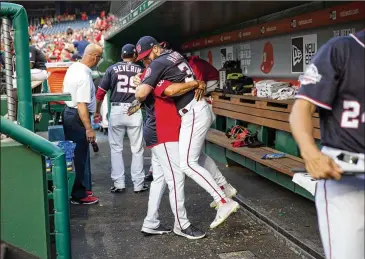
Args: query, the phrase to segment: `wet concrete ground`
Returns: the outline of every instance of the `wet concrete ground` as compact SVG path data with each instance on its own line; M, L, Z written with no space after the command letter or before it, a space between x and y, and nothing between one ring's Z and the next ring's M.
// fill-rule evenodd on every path
M164 259L182 259L229 258L249 259L253 258L268 259L295 259L301 257L282 242L276 239L274 235L263 225L254 220L241 211L229 218L227 222L214 230L210 230L209 226L215 216L215 210L208 208L212 198L193 181L187 179L185 189L186 202L185 203L190 221L207 232L207 237L201 240L193 241L172 234L161 236L143 236L140 231L147 210L148 192L135 195L129 174L131 154L128 141L125 141L125 151L124 156L127 175L127 189L126 193L116 194L110 193L109 189L112 184L110 177L110 154L106 136L98 134L98 143L101 150L97 153L93 153L91 158L92 166L93 188L94 194L100 198L100 203L96 205L71 205L71 226L73 259L94 259L98 258L135 259ZM314 247L320 251L320 245L317 229L314 204L251 172L241 167L233 167L227 168L223 165L218 165L223 173L232 184L236 187L243 198L262 213L265 213L287 229L307 240ZM161 204L160 217L163 223L169 226L173 226L173 217L168 200L168 193L166 192ZM145 169L148 170L150 163L150 152L146 149L145 156ZM246 251L240 255L227 253Z

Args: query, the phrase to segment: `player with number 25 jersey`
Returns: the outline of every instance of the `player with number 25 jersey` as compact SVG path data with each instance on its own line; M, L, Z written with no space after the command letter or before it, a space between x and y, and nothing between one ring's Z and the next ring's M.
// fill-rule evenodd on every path
M143 68L139 65L135 63L136 57L135 45L129 44L122 47L122 55L123 61L110 66L107 70L100 83L97 93L97 110L95 116L99 117L101 104L106 92L111 91L110 100L111 105L110 112L108 130L108 135L111 152L111 177L114 183L110 190L113 192L122 192L125 188L125 171L123 158L122 156L124 135L127 134L131 144L132 157L131 170L131 176L134 187L134 191L138 193L148 189L144 182L144 161L143 152L144 154L142 124L143 122L141 110L130 116L127 115L128 108L135 99L136 86L133 83L133 77L137 74L142 72Z

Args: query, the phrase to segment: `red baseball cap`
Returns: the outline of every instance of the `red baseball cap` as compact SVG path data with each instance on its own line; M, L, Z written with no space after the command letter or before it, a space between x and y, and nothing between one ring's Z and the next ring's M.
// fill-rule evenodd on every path
M267 74L271 71L273 66L274 66L274 52L272 44L268 41L267 41L264 46L263 55L263 61L260 67L261 71L266 74Z

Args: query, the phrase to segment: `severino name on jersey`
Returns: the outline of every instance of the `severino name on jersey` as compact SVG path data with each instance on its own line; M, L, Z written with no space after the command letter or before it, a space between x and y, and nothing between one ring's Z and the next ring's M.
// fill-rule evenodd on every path
M140 65L130 62L118 62L108 68L100 83L99 87L106 91L111 90L110 101L111 102L131 103L135 98L136 87L133 82L133 78L136 74L140 73L144 70Z

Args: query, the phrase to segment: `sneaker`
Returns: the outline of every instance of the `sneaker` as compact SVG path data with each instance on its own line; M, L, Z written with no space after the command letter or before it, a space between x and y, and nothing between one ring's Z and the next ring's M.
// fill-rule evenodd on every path
M206 235L206 233L192 225L189 226L189 227L183 230L181 230L175 227L174 230L173 230L176 235L182 236L192 240L200 239L205 237Z
M93 192L91 191L86 191L86 194L89 196L93 196Z
M232 213L237 212L240 207L240 205L236 202L229 198L225 198L226 202L226 203L219 202L217 207L218 207L216 216L215 220L211 223L210 227L211 229L215 228L224 222Z
M140 190L136 191L133 192L137 193L141 193L145 191L149 190L149 186L145 184L144 184L142 188Z
M113 185L110 189L111 192L114 193L121 193L125 191L125 188L118 188L114 186Z
M153 176L152 171L150 171L146 174L145 178L145 182L146 181L150 182L153 181Z
M171 229L168 228L163 226L164 225L160 225L158 228L152 229L146 227L142 227L141 231L145 236L154 235L160 235L167 234L171 232Z
M71 204L80 204L89 205L93 204L98 203L99 199L97 197L91 196L87 196L87 197L80 199L71 199Z
M232 185L228 184L227 183L224 187L224 190L223 190L227 198L231 198L236 196L237 195L237 191ZM217 204L214 200L210 205L211 208L216 208L217 206Z

